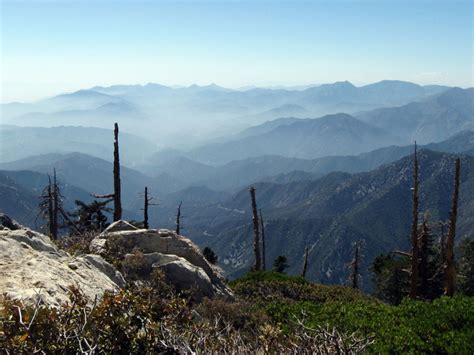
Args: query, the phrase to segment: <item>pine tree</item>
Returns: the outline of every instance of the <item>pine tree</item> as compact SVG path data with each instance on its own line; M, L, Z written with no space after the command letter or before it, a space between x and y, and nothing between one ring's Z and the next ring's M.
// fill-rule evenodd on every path
M431 232L432 231L427 220L426 217L421 226L419 233L419 253L420 257L419 262L419 284L418 295L422 298L430 300L434 299L440 296L442 292L441 265L441 254L439 248L436 247L434 237Z
M214 264L216 264L218 259L218 257L213 250L209 247L205 247L202 252L203 252L203 255L209 263Z
M460 177L460 160L458 157L455 162L454 187L453 189L452 202L450 214L448 234L447 236L445 250L445 288L444 293L448 296L453 296L455 289L455 283L456 273L454 261L454 243L456 230L457 214L459 193Z
M109 199L108 200L100 201L95 200L88 204L78 200L74 201L78 209L76 212L70 215L77 218L76 225L77 229L83 233L89 231L97 231L101 232L106 228L107 222L107 216L104 214L112 211L112 209L107 207L107 204L114 200Z
M255 262L253 268L254 271L261 271L261 257L259 245L260 244L259 239L259 219L257 209L256 198L255 193L256 189L252 186L250 189L251 201L253 220L254 242L253 244L254 248L254 252Z
M274 260L273 267L273 271L280 273L283 273L285 269L289 267L289 266L287 263L287 258L284 256L280 255Z

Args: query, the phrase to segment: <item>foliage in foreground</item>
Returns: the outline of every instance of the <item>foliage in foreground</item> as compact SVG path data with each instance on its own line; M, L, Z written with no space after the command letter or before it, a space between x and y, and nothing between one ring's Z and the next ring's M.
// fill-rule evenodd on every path
M356 290L341 286L331 286L312 284L299 277L294 277L278 273L261 272L249 274L231 284L239 297L253 302L269 316L273 321L282 325L283 332L293 333L295 323L300 323L307 328L322 327L334 328L346 334L354 333L365 339L373 339L373 343L366 349L372 353L446 353L465 354L474 352L474 298L464 296L450 297L442 297L431 302L425 301L414 301L406 298L397 306L388 305L362 294Z
M283 332L282 326L266 314L264 310L244 301L232 303L221 300L207 300L201 304L191 304L190 298L177 295L163 280L162 275L157 274L151 283L132 286L116 294L106 293L101 301L89 305L78 289L71 288L71 301L58 309L41 305L29 306L5 297L0 307L1 312L0 347L11 353L43 352L48 353L129 353L137 354L148 353L211 353L215 352L234 353L291 353L303 349L309 353L362 353L371 341L352 334L341 334L335 328L309 327L295 323L294 332Z
M443 297L432 302L404 299L398 307L383 304L350 288L339 286L328 286L312 284L300 277L291 277L280 273L257 272L231 283L236 295L236 302L215 299L193 304L191 295L179 295L165 282L162 274L156 273L151 281L137 283L116 294L107 294L95 304L87 304L78 289L71 288L71 301L58 309L41 306L29 306L5 297L0 306L0 347L12 353L43 351L47 353L183 353L297 353L473 353L474 347L470 340L474 338L474 298L462 296L450 298Z

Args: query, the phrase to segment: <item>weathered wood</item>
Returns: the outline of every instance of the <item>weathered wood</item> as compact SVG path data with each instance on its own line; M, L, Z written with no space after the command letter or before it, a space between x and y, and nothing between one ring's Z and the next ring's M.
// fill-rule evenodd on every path
M260 248L260 244L259 237L260 239L259 230L259 221L257 209L256 198L256 190L253 185L250 189L252 212L253 217L252 219L253 223L254 239L254 243L253 243L255 262L253 268L254 271L261 271L261 259Z
M452 199L452 203L450 212L449 227L446 241L445 254L445 262L444 293L448 296L453 296L455 289L455 285L456 273L454 261L454 243L456 231L457 214L459 194L460 178L460 159L457 157L455 164L454 185Z

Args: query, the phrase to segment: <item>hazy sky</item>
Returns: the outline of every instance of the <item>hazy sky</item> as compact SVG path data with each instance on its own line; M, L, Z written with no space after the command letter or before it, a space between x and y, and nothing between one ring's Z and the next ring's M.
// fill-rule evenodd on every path
M226 87L292 85L349 80L357 85L385 79L400 79L424 84L433 83L473 87L473 1L440 1L290 1L155 1L151 2L99 0L81 1L15 1L1 0L1 98L3 102L30 100L87 87L120 83L142 83L155 82L170 85L208 84L213 82Z

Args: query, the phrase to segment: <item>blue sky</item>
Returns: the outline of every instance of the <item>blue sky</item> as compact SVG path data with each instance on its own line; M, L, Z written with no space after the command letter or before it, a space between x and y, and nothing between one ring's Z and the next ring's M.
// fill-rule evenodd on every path
M473 85L473 1L415 1L290 1L155 1L151 2L99 0L91 1L17 1L1 0L1 98L3 102L32 100L63 92L99 85L158 82L167 85L183 85L216 83L226 87L292 85L299 85L347 80L360 85L384 79L406 80L424 84L446 84L466 87Z

